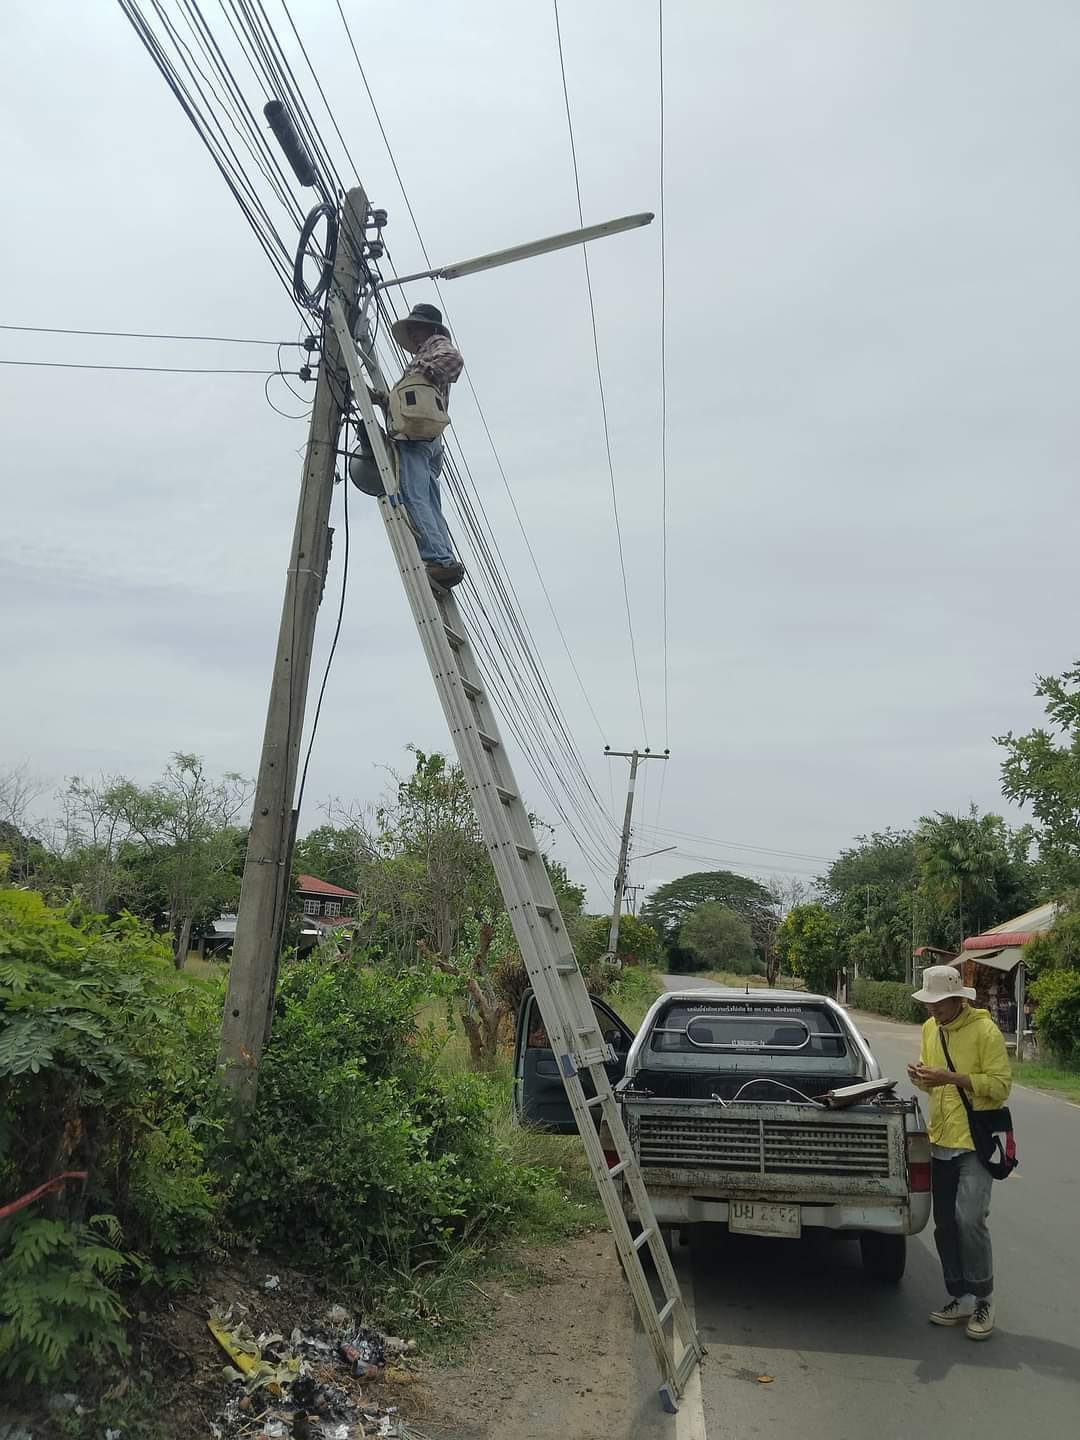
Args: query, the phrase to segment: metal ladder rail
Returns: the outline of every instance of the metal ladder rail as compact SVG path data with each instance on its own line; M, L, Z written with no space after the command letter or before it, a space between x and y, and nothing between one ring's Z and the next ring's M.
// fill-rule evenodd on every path
M365 385L340 299L332 295L331 312L387 495L379 504L410 605L463 768L522 955L563 1074L564 1084L641 1319L665 1381L660 1395L672 1409L703 1350L683 1299L604 1065L611 1059L569 941L528 815L519 794L456 602L449 591L433 592L403 507L396 494L396 480ZM635 1240L631 1233L614 1180L623 1175L643 1230ZM610 1172L592 1113L597 1109L607 1124L618 1158ZM665 1298L657 1309L640 1258L647 1245ZM681 1361L675 1363L662 1329L669 1316L684 1345ZM593 1079L595 1099L587 1100L581 1081L582 1069Z
M456 676L467 702L479 713L474 717L444 694L444 706L463 762L470 729L496 744L479 744L494 777L499 806L511 813L500 818L483 780L470 782L478 815L494 810L482 828L489 837L502 831L503 839L488 846L545 1022L553 1014L562 1015L561 1035L550 1025L549 1034L562 1067L564 1083L634 1298L666 1383L665 1403L673 1405L701 1354L700 1342L684 1305L661 1229L656 1222L620 1110L613 1096L605 1064L611 1057L568 940L525 808L517 795L508 763L500 770L501 753L494 716L482 712L488 707L479 676L467 675L474 662L452 595L445 591L434 598L445 626L464 642L456 646ZM633 1238L614 1180L624 1174L643 1231ZM660 1280L665 1302L658 1310L639 1256L647 1244ZM608 1127L617 1156L614 1174L609 1170L592 1112L597 1107ZM681 1363L675 1367L661 1328L670 1314L685 1346ZM433 594L425 572L419 566L420 606ZM581 1081L582 1070L592 1077L596 1099L587 1101ZM522 918L535 945L535 964L530 963ZM473 777L484 774L484 762L475 752ZM445 677L449 673L444 654L436 664ZM508 898L516 892L520 898L517 907ZM407 545L416 553L410 532Z

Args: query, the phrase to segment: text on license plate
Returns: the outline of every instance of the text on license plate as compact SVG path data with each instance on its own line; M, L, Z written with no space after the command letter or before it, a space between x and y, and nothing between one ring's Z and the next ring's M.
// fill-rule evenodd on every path
M734 1232L759 1235L798 1238L801 1233L801 1214L799 1205L773 1204L731 1200L729 1204L729 1229Z

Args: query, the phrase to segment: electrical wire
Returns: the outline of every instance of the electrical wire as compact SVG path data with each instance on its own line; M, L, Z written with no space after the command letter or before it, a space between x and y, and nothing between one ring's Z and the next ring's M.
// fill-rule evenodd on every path
M464 377L474 403L516 522L572 672L602 741L606 735L592 700L586 688L542 572L493 435L470 372L466 366ZM429 255L393 149L370 85L341 2L336 0L337 8L366 93L426 265L430 269L434 268ZM437 281L432 281L447 323L451 325L450 314Z
M0 324L0 330L33 333L73 335L109 338L131 338L178 341L209 341L207 342L275 346L279 348L301 345L301 341L284 341L227 336L169 334L152 332L125 332L9 324Z
M545 679L546 672L542 672L542 662L538 670L535 659L535 643L525 621L524 632L514 613L514 601L502 590L497 564L486 550L483 534L484 522L477 518L477 511L482 512L478 497L475 512L457 474L452 455L448 455L446 466L452 501L465 526L465 534L478 552L479 567L469 567L474 583L479 579L491 592L491 603L494 610L503 615L510 613L509 623L498 622L486 607L481 612L481 620L494 630L498 645L508 652L514 649L516 638L527 667L537 672L538 688L534 688L540 710L547 708L557 715L557 708ZM604 821L614 832L616 827L596 794L571 736L564 731L564 737L572 766L576 767L600 812ZM472 484L471 474L465 461L466 471ZM560 772L561 781L566 782L565 772ZM605 843L605 851L611 849L610 844ZM585 818L578 806L579 817Z
M264 387L265 398L271 409L284 418L291 420L300 420L310 418L310 410L295 415L279 408L270 397L269 388L273 375L267 375ZM291 394L295 394L288 385L286 380L287 387Z
M661 391L661 509L663 693L665 747L669 745L668 540L667 409L667 308L665 140L664 45L664 19L663 0L658 1L659 144L659 233L660 255L660 351Z
M241 369L206 367L184 367L57 362L37 361L21 359L0 359L0 364L10 366L22 366L36 368L71 368L85 370L188 374L243 375L271 376L283 374L298 374L298 372L268 371L264 369Z
M631 654L643 734L647 743L648 733L631 609L628 580L622 536L610 432L598 338L598 332L587 245L582 245L582 249L605 445L611 492L612 505ZM568 129L579 223L584 229L584 219L579 171L560 26L558 0L553 0L560 70Z
M828 856L773 847L767 847L741 842L725 840L685 831L656 826L653 832L658 836L667 836L701 842L710 845L750 851L787 858L817 861L826 864L832 864L836 856Z
M546 783L542 786L594 875L609 864L611 819L597 797L547 675L463 453L455 460L453 438L448 447L447 482L468 550L474 621L486 638L524 754ZM285 246L272 210L280 210L291 229L298 228L304 212L251 103L196 0L182 0L195 47L189 46L165 17L162 0L151 1L177 55L171 56L149 26L136 0L118 2L224 178L287 290L291 290L293 248ZM260 0L221 0L221 9L240 56L264 96L285 102L318 174L317 189L326 204L344 189L340 170L301 91L291 64ZM345 155L353 163L328 99L287 5L282 5ZM470 381L470 386L523 535L524 528L492 435ZM581 679L530 543L528 549L580 686ZM384 343L396 306L383 300L374 315L375 340L382 322ZM226 126L237 136L258 170L259 180L246 173ZM336 400L347 405L347 380L324 371ZM376 265L361 261L361 275L378 274ZM279 371L263 373L269 403L269 380ZM597 714L582 685L593 719ZM290 724L295 705L290 695Z

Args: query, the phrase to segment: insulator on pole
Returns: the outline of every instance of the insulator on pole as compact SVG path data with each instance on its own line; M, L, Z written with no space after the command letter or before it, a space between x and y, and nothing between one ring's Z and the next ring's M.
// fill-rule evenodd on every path
M311 160L297 132L291 116L283 103L278 100L271 100L264 107L264 114L294 172L299 183L306 188L316 185L317 176Z

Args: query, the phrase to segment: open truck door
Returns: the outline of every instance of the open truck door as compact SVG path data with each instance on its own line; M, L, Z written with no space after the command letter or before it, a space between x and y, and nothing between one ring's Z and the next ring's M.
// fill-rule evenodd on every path
M533 1125L559 1134L574 1134L577 1128L553 1051L533 991L527 991L520 1004L517 1020L514 1056L513 1114L516 1123ZM613 1087L623 1077L633 1033L610 1007L597 998L590 996L600 1029L616 1058L604 1066ZM586 1099L594 1096L595 1088L585 1073L581 1076Z

